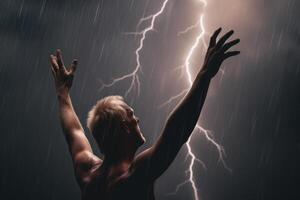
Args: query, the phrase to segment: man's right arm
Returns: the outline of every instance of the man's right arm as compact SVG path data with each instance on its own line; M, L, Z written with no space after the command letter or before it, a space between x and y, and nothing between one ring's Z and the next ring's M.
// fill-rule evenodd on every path
M64 134L65 137L68 144L70 153L72 158L77 178L82 180L84 176L92 167L101 163L102 162L93 152L89 142L85 135L84 130L74 110L69 92L72 85L74 74L77 64L77 60L74 60L70 68L71 69L66 69L63 63L61 51L57 49L56 55L51 55L51 69L53 74L59 106L59 117Z

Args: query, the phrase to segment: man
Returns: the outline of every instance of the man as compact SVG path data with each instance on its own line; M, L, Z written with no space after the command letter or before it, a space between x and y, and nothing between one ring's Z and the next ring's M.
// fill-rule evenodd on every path
M220 28L212 35L203 66L197 75L191 88L182 100L173 111L168 118L163 131L156 143L150 148L135 156L136 151L145 141L138 124L140 120L134 115L134 110L123 101L122 97L118 96L110 96L98 101L89 113L87 123L88 128L92 133L104 157L103 161L94 154L81 125L74 111L69 93L72 83L78 60L74 60L70 68L66 69L63 63L61 51L57 50L56 54L51 56L51 69L53 73L59 104L59 115L63 131L67 141L74 165L75 175L82 192L82 200L118 200L122 199L139 200L154 200L154 194L153 188L156 180L170 165L175 158L180 149L187 141L191 134L196 124L206 97L211 79L216 75L223 61L228 58L239 54L239 51L227 51L233 46L239 43L239 38L230 42L225 43L233 33L233 31L226 33L220 40L216 41L221 29Z

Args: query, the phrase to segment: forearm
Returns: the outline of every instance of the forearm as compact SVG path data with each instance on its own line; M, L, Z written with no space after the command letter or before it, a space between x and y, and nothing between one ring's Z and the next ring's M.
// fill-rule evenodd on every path
M56 50L56 55L50 55L51 65L51 70L54 78L56 91L57 96L59 105L59 117L66 141L68 144L69 150L71 154L75 169L76 173L79 170L86 170L86 166L92 167L94 163L98 163L100 159L96 157L93 153L92 149L88 140L84 133L84 131L78 118L74 110L69 92L73 83L74 73L76 69L77 64L77 60L74 60L70 68L66 69L63 63L62 55L60 50Z
M182 146L187 141L196 125L198 119L205 100L209 85L211 79L204 73L200 72L197 76L191 88L184 98L177 106L170 115L165 126L162 134L154 146L144 153L141 157L149 157L151 162L150 177L155 178L159 177L163 172L169 166L176 156L178 152Z
M200 71L197 76L190 90L183 99L174 110L171 114L167 122L166 127L170 129L169 133L173 139L177 138L183 143L187 141L192 132L195 127L197 122L205 100L209 86L211 78L204 71Z
M83 129L79 120L74 110L71 99L69 93L70 92L64 91L62 92L58 92L57 97L58 97L59 107L59 116L62 128L65 134L69 134L74 130L83 130Z
M165 126L162 134L154 146L143 153L140 158L150 158L150 165L146 164L147 173L150 172L150 176L154 179L160 176L164 172L174 159L182 146L189 138L196 125L205 100L211 79L216 75L223 61L228 58L239 54L239 51L227 51L233 46L239 42L239 39L226 43L227 39L234 33L230 31L220 38L218 42L216 40L222 29L219 29L215 31L210 40L209 46L205 58L203 67L196 77L190 90L170 115Z

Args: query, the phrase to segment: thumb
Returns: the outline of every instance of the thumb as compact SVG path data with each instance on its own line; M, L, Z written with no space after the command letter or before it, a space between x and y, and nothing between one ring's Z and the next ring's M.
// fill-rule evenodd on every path
M78 60L76 59L74 59L71 65L69 72L70 74L74 74L77 68Z

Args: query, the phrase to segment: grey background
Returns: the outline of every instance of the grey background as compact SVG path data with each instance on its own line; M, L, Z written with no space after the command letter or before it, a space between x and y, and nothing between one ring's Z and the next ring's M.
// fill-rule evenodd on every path
M162 4L162 0L151 1L147 0L92 0L88 1L80 0L0 0L0 89L1 93L0 104L0 198L4 200L25 199L31 200L38 199L80 199L80 192L74 178L71 160L58 120L57 105L54 86L49 67L49 56L57 47L62 49L66 63L70 63L73 58L79 58L79 65L71 92L75 109L85 128L87 112L97 100L107 95L118 94L123 96L129 85L129 80L120 83L111 88L100 91L101 83L99 79L108 82L114 78L129 72L135 67L135 57L134 52L138 45L139 38L124 33L135 31L140 18L156 12ZM229 199L300 199L298 191L300 183L299 170L300 136L299 120L300 116L299 89L300 83L299 52L300 34L299 17L300 1L292 0L226 0L209 0L205 11L204 23L208 33L221 26L226 30L233 28L236 32L235 36L241 38L241 44L236 48L243 52L240 56L227 61L223 65L224 75L219 74L212 83L200 120L201 125L214 133L216 140L224 146L227 154L226 161L233 173L228 172L218 160L217 150L200 134L195 134L191 137L194 153L208 165L206 171L198 164L194 168L199 194L204 200ZM188 86L186 79L180 76L180 70L173 70L183 63L189 49L199 30L194 30L178 38L177 33L198 20L199 15L204 7L195 0L170 0L165 13L158 18L154 31L149 34L141 54L142 68L140 97L133 91L126 100L135 108L136 115L141 119L141 128L148 141L141 150L153 144L161 130L168 114L175 105L176 101L166 107L158 108L162 103ZM176 195L167 195L175 190L176 186L187 178L186 171L190 160L185 160L187 148L183 147L180 153L167 172L158 180L155 188L157 199L193 199L192 189L188 184L181 188ZM194 73L198 71L203 60L203 50L200 46L192 61ZM87 132L96 153L99 154L88 130Z

